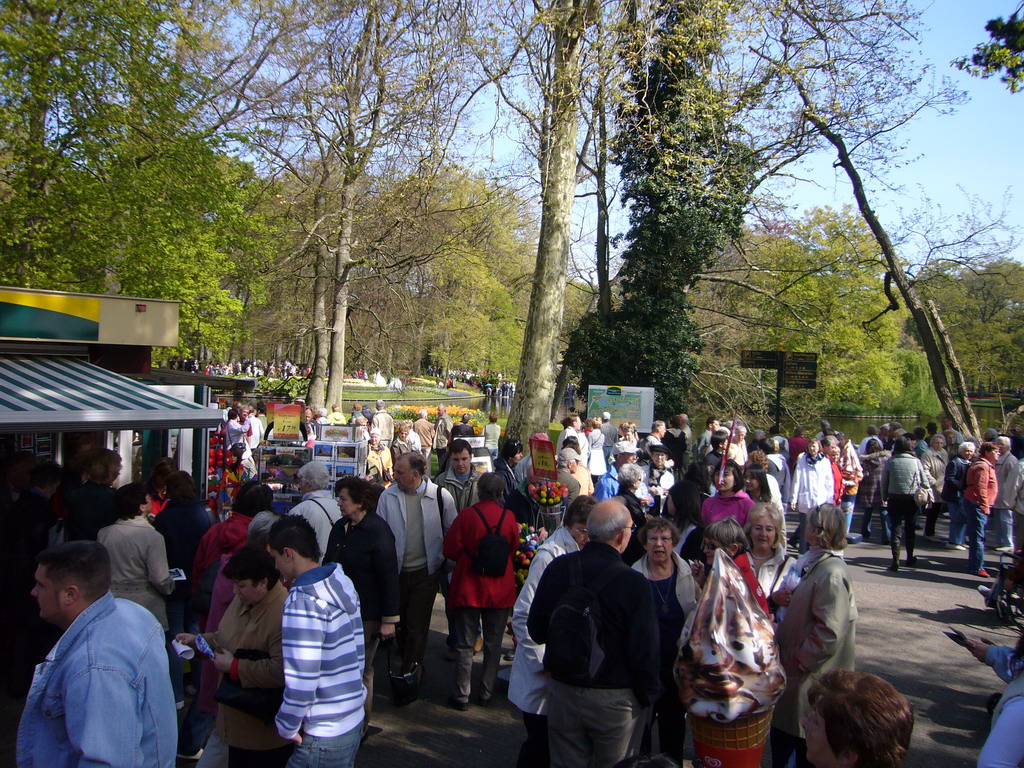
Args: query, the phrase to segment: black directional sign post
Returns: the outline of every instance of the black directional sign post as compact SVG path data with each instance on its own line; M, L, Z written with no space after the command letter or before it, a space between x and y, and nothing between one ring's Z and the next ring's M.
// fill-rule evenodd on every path
M741 350L741 367L746 368L772 369L777 371L776 395L774 432L778 433L781 428L781 391L783 387L816 389L817 353L787 352L780 350Z

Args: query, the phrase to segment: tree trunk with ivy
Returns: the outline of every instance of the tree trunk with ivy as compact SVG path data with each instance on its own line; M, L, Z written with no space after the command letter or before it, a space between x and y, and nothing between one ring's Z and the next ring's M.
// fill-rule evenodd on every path
M519 368L517 392L512 404L507 427L507 436L525 441L531 434L547 431L557 372L557 357L567 275L571 221L576 185L577 154L576 147L579 120L578 101L580 74L580 56L585 31L595 11L594 0L556 0L549 10L553 45L552 80L547 99L549 118L547 133L541 139L542 212L536 264Z

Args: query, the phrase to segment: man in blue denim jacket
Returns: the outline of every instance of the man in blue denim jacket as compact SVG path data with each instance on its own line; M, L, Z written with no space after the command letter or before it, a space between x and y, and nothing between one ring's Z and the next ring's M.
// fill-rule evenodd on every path
M177 727L163 632L155 617L140 605L113 597L109 590L111 571L109 555L101 543L77 540L45 551L37 558L36 585L32 593L40 605L40 617L64 630L63 636L36 670L17 736L17 764L19 768L56 768L102 765L124 768L174 768Z

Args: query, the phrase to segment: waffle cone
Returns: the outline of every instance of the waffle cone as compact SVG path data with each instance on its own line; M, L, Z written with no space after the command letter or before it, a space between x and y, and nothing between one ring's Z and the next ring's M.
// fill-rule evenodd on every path
M760 765L761 754L766 741L772 717L772 710L747 716L728 723L722 723L706 718L690 717L693 738L698 757L703 764L728 768L739 768L750 765L756 766ZM715 760L706 760L714 754Z

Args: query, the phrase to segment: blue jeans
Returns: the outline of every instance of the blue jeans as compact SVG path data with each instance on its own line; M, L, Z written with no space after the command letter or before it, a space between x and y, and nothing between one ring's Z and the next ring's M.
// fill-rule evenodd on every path
M995 508L991 508L991 516L994 527L995 546L998 548L1014 546L1013 531L1013 510L1009 509Z
M319 737L303 734L301 744L296 746L285 768L353 768L362 733L362 723L357 727L346 733L335 737Z
M963 502L962 497L958 496L956 500L947 503L950 520L948 538L948 543L959 545L963 545L966 537L966 533L967 523L963 508Z
M847 538L852 532L852 528L853 512L857 498L856 494L844 494L841 498L841 510L845 516L846 530Z
M969 551L967 572L974 575L984 568L985 531L989 515L984 514L979 506L964 498L961 503L963 512L966 518Z
M805 534L809 513L805 512L800 512L798 526L794 535L797 541L797 545L798 553L802 555L808 551L809 545L806 540Z
M166 607L169 628L168 633L168 644L178 634L185 632L198 635L199 629L198 621L188 607L187 602L178 600L167 600ZM169 667L172 687L176 702L184 702L184 663L173 650L169 654Z
M870 539L871 533L871 519L873 514L877 514L882 530L882 544L888 544L891 538L891 531L890 522L887 508L880 506L873 507L862 507L861 533L866 540Z
M179 728L178 744L177 753L185 755L191 755L197 753L205 744L214 724L215 716L200 709L198 705L198 693L192 699L185 716ZM201 689L201 675L204 664L195 658L192 662L193 684L197 691ZM209 671L216 671L211 667Z

